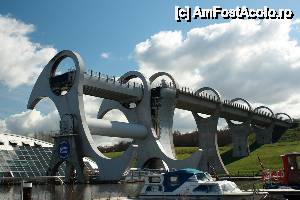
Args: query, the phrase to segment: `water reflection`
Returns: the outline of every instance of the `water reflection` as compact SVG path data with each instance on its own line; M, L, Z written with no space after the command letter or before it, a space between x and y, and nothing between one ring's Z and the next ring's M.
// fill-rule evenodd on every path
M106 199L122 197L136 197L138 194L143 184L105 184L89 185L79 184L77 185L33 185L32 192L32 200L57 200L62 199L66 200L99 199ZM0 199L7 200L7 199L12 200L17 200L21 199L21 190L20 185L0 185Z

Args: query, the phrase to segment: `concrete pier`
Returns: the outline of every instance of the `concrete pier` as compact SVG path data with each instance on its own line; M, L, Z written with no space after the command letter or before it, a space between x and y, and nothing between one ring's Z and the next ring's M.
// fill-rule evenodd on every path
M242 98L233 98L229 103L229 105L235 105L235 102L240 101L244 102L249 107L247 108L239 104L236 104L236 106L240 107L247 111L248 111L246 121L243 122L239 124L233 123L230 119L226 119L229 128L232 135L233 154L231 155L234 157L243 157L248 156L250 152L249 147L248 141L248 137L251 131L251 125L250 125L252 121L253 115L252 107L248 101Z
M218 102L218 105L214 113L210 117L206 118L199 116L196 112L192 112L196 123L199 135L199 148L203 150L203 156L198 166L200 170L209 171L207 172L213 173L224 174L228 174L228 173L223 163L219 152L217 138L217 127L220 114L221 106L222 107L220 94L212 88L208 87L203 87L196 91L195 95L199 95L202 91L203 92L207 90L211 91L215 94L216 98L216 102Z
M194 117L196 122L199 134L199 146L203 151L203 156L199 164L199 169L202 170L210 172L215 172L219 174L228 174L228 172L225 167L223 163L218 149L217 136L217 126L219 117L217 116L212 116L208 118L203 118L201 117L197 114L193 114Z
M269 111L271 115L271 116L274 120L268 125L270 126L265 127L261 127L254 124L252 125L252 129L253 131L256 135L256 143L260 145L267 144L271 144L272 142L272 134L274 130L274 124L275 116L272 110L269 108L265 106L260 106L256 108L255 107L254 112L260 113L259 112L260 109L265 109ZM268 115L267 113L263 112L263 113L261 112L262 115Z
M274 130L274 124L271 124L270 126L266 128L260 127L253 125L252 124L252 129L256 136L256 143L260 145L267 144L271 144L272 142L272 134Z
M235 157L243 157L248 156L250 152L249 148L248 139L249 133L250 135L251 128L249 123L237 124L235 124L229 121L227 121L230 131L232 134L232 138L233 152L232 156Z

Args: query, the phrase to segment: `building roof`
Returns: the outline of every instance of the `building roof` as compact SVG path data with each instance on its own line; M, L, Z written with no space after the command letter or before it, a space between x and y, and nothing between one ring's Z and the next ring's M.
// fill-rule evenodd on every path
M13 146L17 145L18 146L34 146L49 147L53 147L53 144L40 140L34 138L18 135L14 134L0 133L0 150L13 150Z

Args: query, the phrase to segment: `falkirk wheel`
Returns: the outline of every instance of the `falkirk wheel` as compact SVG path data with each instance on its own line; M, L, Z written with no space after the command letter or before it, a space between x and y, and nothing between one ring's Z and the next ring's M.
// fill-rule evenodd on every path
M79 54L68 50L64 50L55 55L45 67L39 76L33 88L27 105L28 109L34 109L40 100L47 97L53 101L61 118L60 127L60 133L56 137L53 153L47 174L54 176L62 162L66 162L65 177L66 181L70 181L74 174L78 182L85 182L83 158L87 157L92 159L98 166L100 175L96 177L97 181L118 181L129 167L131 162L135 159L138 168L157 168L176 169L189 167L207 170L209 164L214 166L218 173L227 173L218 150L217 139L217 122L220 116L230 120L244 121L241 126L230 124L234 133L238 130L245 134L233 134L237 139L233 140L235 153L239 156L246 156L248 152L247 147L247 135L252 125L257 132L264 137L269 134L266 138L261 139L260 142L270 142L270 135L275 126L286 128L290 127L292 120L286 113L270 114L259 112L262 107L252 110L251 105L248 109L235 103L236 99L223 102L219 93L214 89L207 87L201 88L195 93L187 91L186 88L181 88L171 75L165 72L159 72L146 79L144 75L137 71L130 71L121 76L118 80L100 74L86 73L84 63ZM176 160L172 134L173 118L175 108L191 111L195 119L198 129L202 133L199 139L199 149L188 158L183 160ZM118 158L109 158L99 151L91 135L98 135L133 139L133 144ZM97 119L86 119L83 98L83 94L104 98L99 108ZM101 118L112 109L117 109L123 112L127 118L129 123L110 121ZM60 63L67 58L72 58L76 69L57 76L57 69ZM171 81L170 85L164 82L158 87L153 86L155 80L162 76L168 76ZM204 113L211 114L209 118L201 118L197 113ZM208 90L212 91L215 95L214 97L203 93ZM143 85L131 81L136 78L140 79ZM290 120L282 120L279 116L288 116Z
M194 153L190 158L183 160L175 160L174 150L171 138L172 119L168 118L173 115L175 105L168 105L168 102L162 102L167 105L162 112L166 112L164 118L160 120L162 128L156 134L152 119L150 82L139 72L129 72L120 77L120 83L111 83L107 80L99 81L99 87L93 82L94 80L85 79L85 72L83 60L78 54L70 51L62 51L52 58L41 73L33 88L28 104L28 109L33 109L42 98L47 97L53 101L59 113L61 120L61 134L65 135L63 142L67 141L70 149L69 151L73 151L69 164L67 161L67 175L71 174L71 170L76 170L76 177L79 182L84 182L82 157L88 157L93 159L98 166L100 172L99 181L114 181L119 180L124 172L128 167L135 154L138 159L137 165L141 167L148 164L157 165L159 159L170 168L196 167L201 157L201 149ZM100 108L99 117L109 110L114 108L118 108L126 114L129 124L119 122L111 123L95 119L88 125L85 115L83 100L84 93L102 97L109 95L113 97L120 93L120 97L112 98L116 101L104 101ZM98 150L92 138L91 129L95 129L97 132L108 131L100 135L110 134L114 136L134 138L134 144L125 151L121 157L112 159L105 156ZM55 72L60 62L67 57L73 59L76 70L70 73L67 81L55 82ZM141 96L135 108L130 108L126 105L132 102L116 102L117 98L122 100L125 95L128 100L136 93L134 88L128 87L128 81L132 78L141 78L143 85L142 94L137 92ZM64 158L58 158L50 165L51 170L57 170L59 164L63 162ZM168 88L166 92L167 98L174 99L176 95L176 90ZM111 94L105 94L107 87L115 87ZM67 139L73 135L74 140ZM90 84L85 85L89 80ZM103 89L104 96L101 95Z

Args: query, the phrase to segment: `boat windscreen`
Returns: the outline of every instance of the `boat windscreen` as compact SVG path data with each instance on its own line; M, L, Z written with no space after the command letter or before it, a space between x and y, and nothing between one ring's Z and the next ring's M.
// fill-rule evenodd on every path
M240 190L239 189L236 184L232 182L227 181L225 182L221 185L222 190L225 192L232 192L236 190Z
M208 173L209 176L206 175L208 174L203 173L199 173L197 174L196 175L198 180L203 181L208 181L212 180L212 179Z

